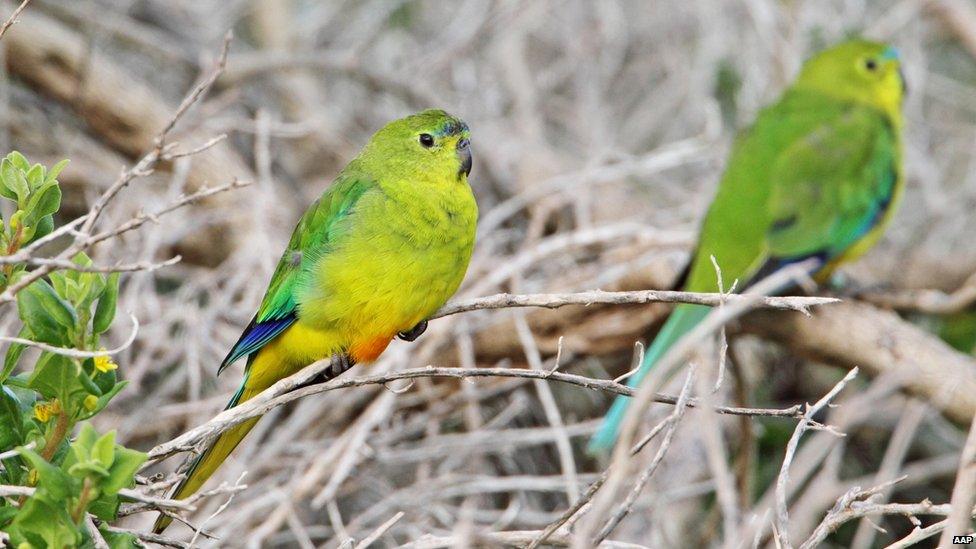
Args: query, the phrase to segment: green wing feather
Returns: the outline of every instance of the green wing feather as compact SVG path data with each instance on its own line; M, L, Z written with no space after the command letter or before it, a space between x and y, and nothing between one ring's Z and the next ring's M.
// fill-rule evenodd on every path
M328 253L334 241L340 236L342 224L337 223L352 213L360 197L369 190L376 187L374 180L364 174L347 170L340 175L329 189L306 210L293 232L287 248L279 261L258 311L235 345L221 363L218 374L232 363L244 356L254 353L286 329L297 320L298 299L297 290L312 272L314 266L322 255Z
M784 150L770 172L773 186L769 204L771 223L767 235L768 253L774 260L787 261L817 256L829 261L839 256L879 223L892 200L898 176L895 139L892 130L880 113L868 108L858 107L849 109L816 129Z
M741 136L704 224L685 288L690 291L717 291L716 275L709 258L714 255L721 266L727 287L736 278L741 288L787 264L816 256L827 262L843 253L879 222L891 204L898 178L898 149L894 130L881 112L869 107L834 101L821 95L794 91L761 113L755 125Z

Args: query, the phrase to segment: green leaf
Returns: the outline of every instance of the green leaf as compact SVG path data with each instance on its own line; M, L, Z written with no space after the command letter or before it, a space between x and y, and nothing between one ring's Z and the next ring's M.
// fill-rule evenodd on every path
M75 303L76 308L82 321L85 322L90 316L91 307L95 300L104 292L105 286L103 276L97 273L82 273L79 279L79 284L82 290L77 297Z
M119 507L121 502L118 495L111 495L102 493L89 505L88 510L91 514L104 521L112 521L116 519Z
M99 390L97 394L100 395L105 395L109 393L115 393L119 390L115 387L118 384L116 370L110 370L106 372L99 372L95 373L93 381ZM122 384L128 383L123 380ZM91 370L94 371L93 365Z
M102 463L98 454L106 452L100 445L104 445L94 428L88 423L84 423L81 428L77 437L70 445L70 452L62 463L61 468L73 477L80 479L87 477L107 477L109 473L108 468L111 463L107 464ZM109 460L113 457L109 446ZM114 446L114 432L111 439Z
M0 451L5 451L10 448L25 443L24 438L24 431L22 415L23 414L22 407L16 394L10 389L0 384Z
M147 454L118 445L115 445L114 459L109 471L109 476L101 482L101 487L104 493L114 495L121 489L134 486L134 475L148 458Z
M103 393L101 389L92 379L88 373L94 369L93 365L87 368L83 366L83 374L79 376L79 380L87 393L99 396ZM93 359L86 359L86 364L90 361Z
M40 164L35 164L26 172L25 177L28 183L30 189L37 189L44 182L45 168Z
M117 532L108 530L104 526L100 528L103 538L109 545L110 549L134 549L142 546L134 534L126 532Z
M71 302L77 302L85 290L78 280L79 271L68 271L66 278L66 290L64 297Z
M3 507L0 507L0 531L2 531L3 526L10 522L17 514L19 510L17 507L11 506L7 506Z
M28 386L48 399L59 398L65 410L70 411L78 401L88 394L80 377L85 375L74 361L66 357L43 352L37 366L28 380Z
M31 547L41 548L50 547L77 547L82 540L81 530L72 522L63 502L49 499L35 495L27 500L8 531L11 537L12 546L17 547L24 543L29 543Z
M12 373L25 349L27 345L14 343L9 346L4 359L4 364L2 370L0 370L0 383L3 383ZM30 331L25 325L18 334L18 337L22 339L29 339L31 335Z
M69 329L73 329L77 324L77 316L72 306L55 292L54 288L43 279L38 279L17 294L18 308L22 321L27 325L37 340L52 344L60 345L69 343L67 335Z
M86 423L79 430L78 434L74 441L70 444L69 449L61 463L61 470L77 478L84 478L86 471L77 471L77 464L86 464L90 459L91 449L97 439L97 433L90 424Z
M93 265L93 261L85 252L80 252L71 258L71 261L76 264L85 267L89 267ZM80 276L83 274L76 271L76 276Z
M51 233L54 228L54 224L53 215L48 215L41 218L35 225L32 237L26 242L29 243L44 237Z
M45 494L57 502L65 501L71 496L77 492L78 483L59 468L53 465L31 449L21 447L17 449L23 458L38 472L38 490L43 489Z
M69 161L68 159L63 159L50 168L45 179L45 183L56 182L57 178L66 166L68 165Z
M15 174L17 170L12 161L8 158L4 158L0 163L0 187L0 196L13 201L17 201L17 196L14 191L15 185Z
M29 201L26 210L29 221L24 222L30 225L34 225L42 218L57 212L61 204L62 194L60 189L56 182L55 183L43 184L34 192Z
M22 225L22 221L21 221L24 216L24 211L20 209L17 209L10 218L9 224L11 231L15 231L19 229Z
M128 383L128 381L123 381L117 383L108 391L98 397L95 407L89 411L86 410L80 417L80 419L88 419L96 415L107 406L110 402ZM109 373L114 374L114 372L110 372Z
M14 167L20 170L25 172L29 170L31 166L28 161L24 155L17 151L13 151L6 156L13 163Z
M95 312L93 323L93 329L96 334L104 333L111 325L115 317L119 287L119 273L112 273L107 279L104 292L98 301Z
M115 458L115 441L116 431L112 430L105 434L96 441L92 448L91 456L93 460L97 461L103 466L107 468L111 467Z
M63 296L66 294L66 274L62 271L54 271L49 276L52 287L53 287L58 295Z
M77 436L70 446L71 452L69 456L62 464L62 468L66 470L74 463L88 461L91 455L92 449L98 438L97 432L90 423L83 423L80 429Z
M30 194L30 186L24 171L14 171L13 190L17 197L17 203L22 207L26 205L26 201Z

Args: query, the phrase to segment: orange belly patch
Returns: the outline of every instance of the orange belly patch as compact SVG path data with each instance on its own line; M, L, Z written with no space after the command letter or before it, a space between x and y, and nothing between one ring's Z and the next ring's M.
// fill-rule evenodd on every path
M376 360L388 346L394 336L383 336L354 342L348 349L349 356L357 363L367 363Z

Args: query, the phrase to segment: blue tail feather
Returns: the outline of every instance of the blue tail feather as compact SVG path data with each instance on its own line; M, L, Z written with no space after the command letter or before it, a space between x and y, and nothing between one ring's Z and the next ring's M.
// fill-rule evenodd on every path
M627 384L631 387L637 387L654 366L679 339L701 321L709 313L709 307L700 305L682 304L677 307L669 317L645 354L644 359L638 372L629 378ZM589 442L588 453L599 454L611 450L618 436L622 422L631 398L620 394L615 400L605 417L601 427Z

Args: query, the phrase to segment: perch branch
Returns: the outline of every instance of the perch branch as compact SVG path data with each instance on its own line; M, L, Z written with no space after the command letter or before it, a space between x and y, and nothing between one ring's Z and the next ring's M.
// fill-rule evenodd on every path
M469 311L522 307L536 307L553 309L571 305L614 304L645 304L658 302L671 303L685 303L712 306L719 306L724 300L731 303L743 300L749 300L758 307L797 311L808 315L810 307L841 302L839 299L826 297L765 297L756 298L739 294L725 295L718 293L705 293L655 290L608 292L598 290L586 292L563 294L527 294L523 295L499 294L478 298L450 302L432 315L431 319Z
M309 366L295 374L279 381L255 397L233 408L223 411L206 423L150 450L147 465L179 452L191 450L215 437L222 432L250 418L265 414L271 409L306 396L345 388L389 383L397 380L423 378L447 378L462 379L478 377L511 377L550 380L615 394L634 396L634 388L609 380L603 380L559 372L502 368L439 368L431 367L411 369L387 374L345 379L334 379L324 383L306 385L310 380L331 367L331 360L324 360ZM781 409L743 408L720 406L713 409L719 414L793 418L801 417L802 406ZM653 398L657 402L674 405L678 403L679 398L673 395L655 394ZM700 406L698 399L689 399L687 406L692 407Z
M971 357L958 352L930 333L901 319L897 314L862 303L847 302L820 309L810 317L801 319L774 311L758 311L744 317L739 325L747 332L780 342L799 354L830 363L853 367L857 366L875 378L886 373L896 379L904 388L942 410L955 421L968 424L976 414L976 361Z

